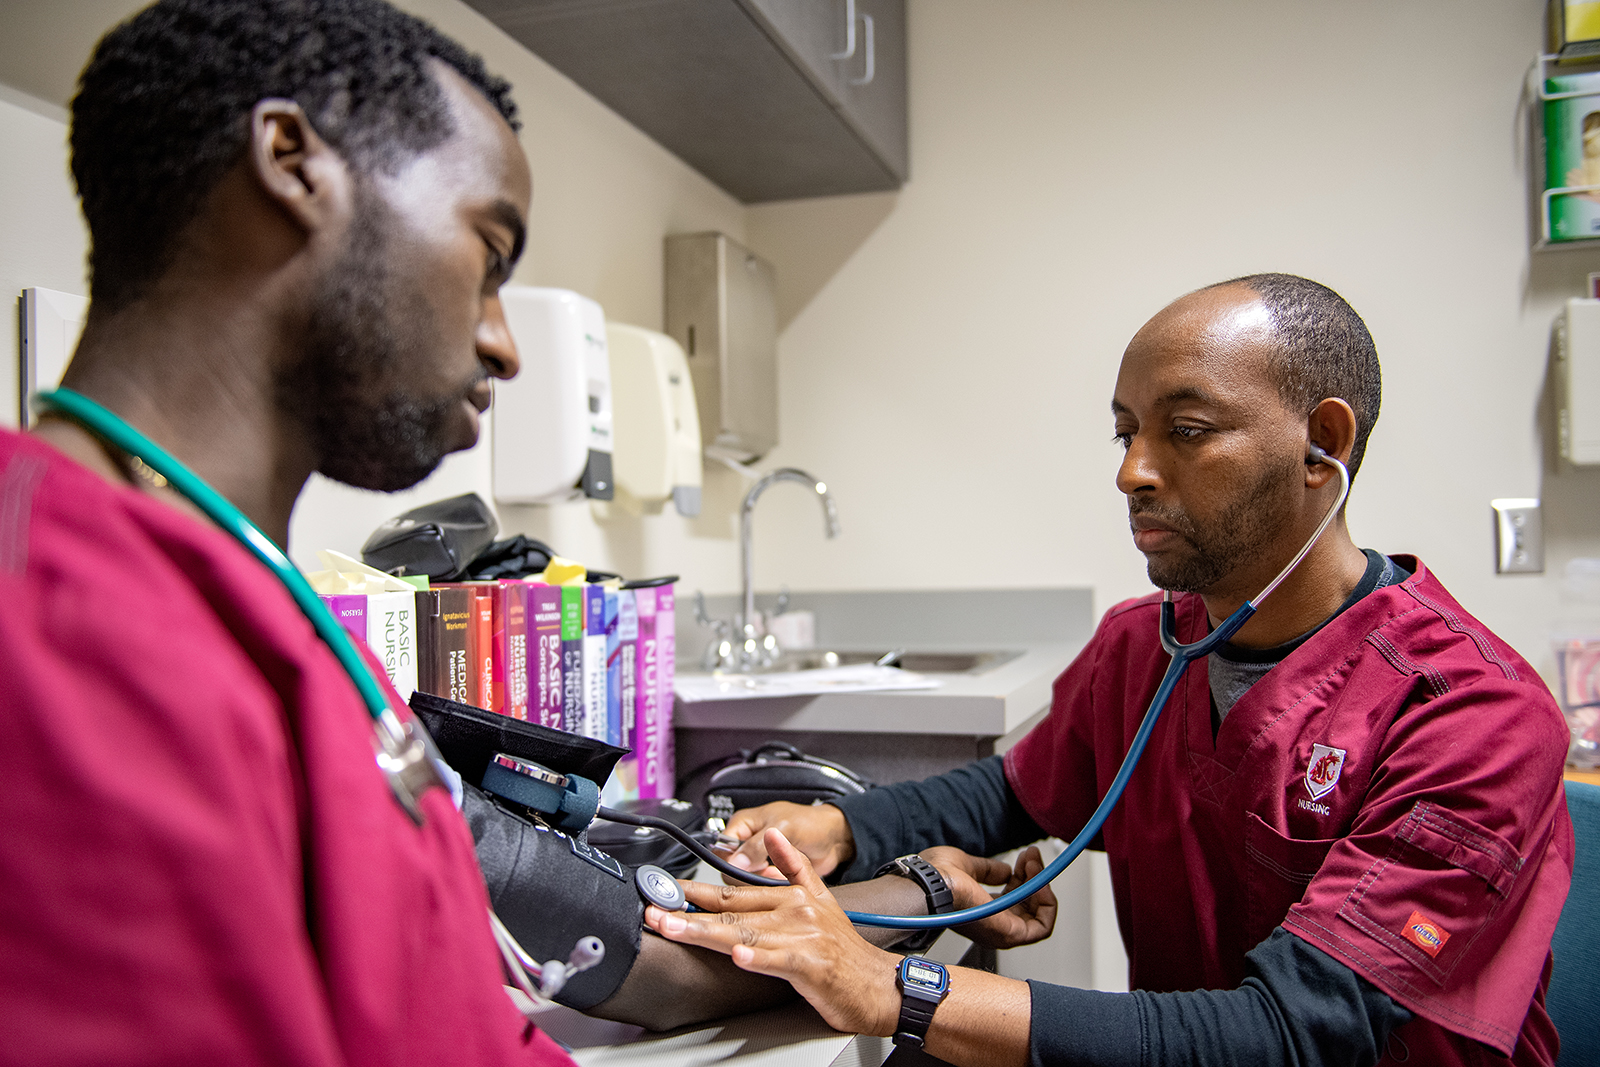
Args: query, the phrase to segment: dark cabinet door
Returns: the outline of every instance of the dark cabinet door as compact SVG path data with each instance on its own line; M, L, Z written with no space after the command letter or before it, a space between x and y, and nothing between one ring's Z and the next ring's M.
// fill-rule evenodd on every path
M740 0L792 61L798 64L850 127L901 182L909 177L907 122L906 16L904 0Z
M904 0L466 0L498 26L687 163L746 203L898 188L906 176ZM854 50L848 49L850 20L854 25Z

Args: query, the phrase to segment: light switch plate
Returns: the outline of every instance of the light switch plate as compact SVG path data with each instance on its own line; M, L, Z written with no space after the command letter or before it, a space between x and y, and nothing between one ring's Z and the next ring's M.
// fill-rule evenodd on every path
M1496 573L1542 573L1544 569L1544 555L1540 501L1535 498L1498 498L1490 501L1496 517Z

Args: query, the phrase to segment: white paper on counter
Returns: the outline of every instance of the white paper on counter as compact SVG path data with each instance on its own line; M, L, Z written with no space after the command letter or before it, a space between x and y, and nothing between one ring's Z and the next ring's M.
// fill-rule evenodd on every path
M817 695L873 691L925 690L939 688L940 682L923 675L893 667L862 664L841 667L765 674L716 673L707 675L679 674L673 686L677 698L685 703L807 695Z

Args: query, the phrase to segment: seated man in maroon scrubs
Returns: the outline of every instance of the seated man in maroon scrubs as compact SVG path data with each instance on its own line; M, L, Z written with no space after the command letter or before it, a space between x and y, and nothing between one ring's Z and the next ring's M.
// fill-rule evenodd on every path
M1543 1005L1551 936L1567 892L1574 844L1560 784L1568 731L1535 670L1459 606L1415 556L1386 557L1353 544L1342 515L1232 641L1193 666L1179 685L1120 804L1102 830L1134 993L1102 994L955 968L931 1019L903 1012L894 957L860 941L817 874L864 877L898 854L926 849L964 906L986 901L975 858L1048 836L1074 837L1109 786L1169 661L1158 640L1158 596L1112 607L1086 649L1056 682L1050 714L1011 751L937 778L872 791L830 806L769 805L736 815L729 830L746 839L735 862L751 868L773 863L801 888L690 888L690 901L724 915L646 913L649 924L669 938L728 951L741 968L789 979L836 1027L888 1036L907 1022L926 1027L926 1051L955 1064L1553 1064L1559 1042ZM1125 352L1112 401L1115 435L1126 452L1117 479L1153 584L1177 592L1177 639L1192 643L1260 592L1313 534L1341 487L1334 467L1311 459L1313 445L1357 471L1379 408L1379 363L1365 324L1335 292L1295 275L1252 275L1183 296L1142 327Z

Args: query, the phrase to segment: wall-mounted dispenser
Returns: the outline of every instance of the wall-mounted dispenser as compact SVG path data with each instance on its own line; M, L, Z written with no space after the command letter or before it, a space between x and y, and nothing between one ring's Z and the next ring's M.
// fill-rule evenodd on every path
M28 399L36 391L56 388L77 345L86 318L89 301L85 297L43 288L31 287L23 290L20 301L22 339L19 426L25 430L32 425L33 416Z
M774 267L719 232L666 237L665 244L665 331L682 346L688 358L701 426L701 438L708 454L718 453L741 462L755 462L778 442L776 288Z
M521 363L521 372L511 381L496 381L492 422L493 488L496 499L508 503L553 503L582 496L609 501L613 496L612 455L613 420L610 372L604 314L598 302L563 289L504 286L499 294Z
M615 450L613 466L619 501L642 504L641 510L655 512L670 498L681 515L694 516L700 513L701 471L701 433L692 381L685 355L679 345L665 334L627 324L607 323L615 423Z

